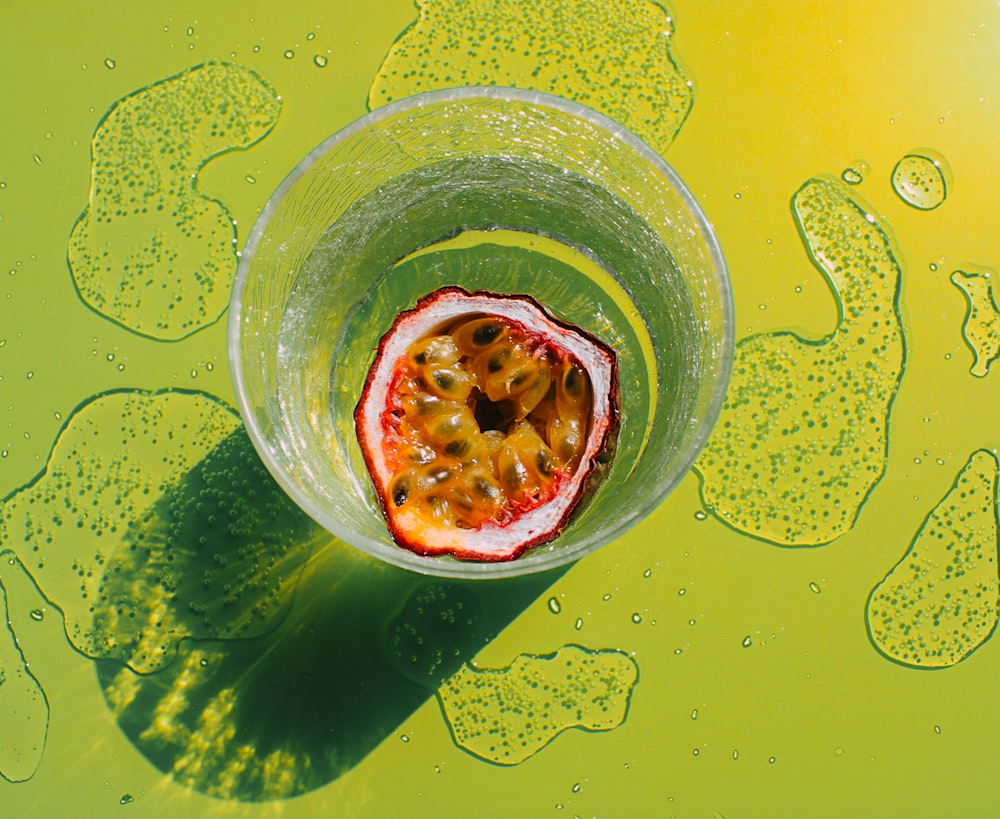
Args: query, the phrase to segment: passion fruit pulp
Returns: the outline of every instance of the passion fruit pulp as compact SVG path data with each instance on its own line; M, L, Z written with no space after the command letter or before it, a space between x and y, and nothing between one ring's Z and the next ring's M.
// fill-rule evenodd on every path
M392 538L400 545L422 555L449 554L465 560L498 561L513 559L529 548L555 539L606 471L617 432L617 358L612 349L583 330L553 317L533 298L522 295L502 295L447 286L421 298L413 309L402 312L379 344L354 416L358 440Z

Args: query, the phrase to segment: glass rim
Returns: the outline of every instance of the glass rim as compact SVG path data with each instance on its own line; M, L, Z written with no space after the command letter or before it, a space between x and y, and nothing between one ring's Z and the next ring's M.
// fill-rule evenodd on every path
M229 303L226 337L229 368L238 410L252 443L273 478L306 514L337 538L385 562L423 574L462 579L500 579L547 571L570 564L616 539L658 507L689 472L715 427L727 392L735 353L735 309L727 265L713 228L697 200L671 166L649 144L612 118L583 104L543 92L503 86L466 86L429 91L392 101L369 112L334 132L298 161L267 200L251 228L239 258ZM665 179L692 218L702 242L707 249L720 306L722 336L713 387L706 408L681 458L658 480L656 491L648 493L627 515L619 516L600 538L591 536L570 548L530 551L512 561L482 562L422 556L398 546L390 546L344 527L300 489L273 457L257 417L249 405L240 342L243 313L243 299L256 250L272 218L291 189L329 152L355 135L397 115L446 103L460 103L483 99L501 102L518 102L541 108L549 108L592 124L636 153L641 160Z

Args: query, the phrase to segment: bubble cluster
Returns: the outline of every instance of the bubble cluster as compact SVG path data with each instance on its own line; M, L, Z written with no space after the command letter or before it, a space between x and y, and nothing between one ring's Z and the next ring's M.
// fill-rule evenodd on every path
M671 56L672 20L660 5L650 0L632 3L621 0L584 0L571 4L547 2L543 0L418 0L419 18L396 40L378 71L369 92L368 103L371 109L405 96L433 89L475 85L511 86L551 93L593 107L629 128L661 152L665 151L682 125L693 103L693 87Z
M988 374L991 363L1000 355L1000 308L993 286L995 274L991 271L967 272L956 270L951 274L951 280L965 295L967 303L967 312L962 331L964 339L974 355L974 362L970 370L971 374L977 377L984 377Z
M902 200L913 207L922 210L930 210L938 207L945 201L948 191L947 177L950 173L947 165L941 157L934 155L926 155L922 153L913 153L905 156L896 164L891 179L893 189Z
M400 611L389 621L386 631L386 641L389 653L395 667L408 678L424 686L435 686L458 669L464 656L471 656L483 643L486 632L481 601L474 591L466 585L441 581L427 581L416 588L405 601Z
M6 591L0 580L0 615L4 616L0 628L0 712L3 716L3 727L0 731L0 777L12 782L22 782L31 778L39 765L45 743L48 720L48 705L41 687L29 670L10 627Z
M983 449L972 454L950 490L926 518L906 553L870 595L866 612L869 631L876 648L889 658L906 665L931 668L952 666L964 659L991 635L998 621L999 588L997 560L998 548L997 456Z
M606 731L619 727L626 718L632 690L638 679L638 667L632 658L619 650L592 650L570 644L549 655L521 655L508 667L497 669L479 669L467 664L438 690L438 698L456 744L473 755L495 764L516 765L538 752L564 730L575 727L591 731Z
M0 545L16 552L46 597L63 610L67 635L76 649L93 658L115 658L146 674L169 662L184 637L249 637L271 628L286 608L305 557L310 528L261 465L235 413L207 395L176 391L152 393L125 391L97 396L77 409L57 438L43 474L8 498L0 509Z
M197 174L211 158L235 149L248 147L268 133L278 115L281 101L269 83L247 67L223 63L206 63L133 93L113 105L96 130L92 142L91 183L87 207L74 226L69 240L68 259L78 292L89 306L108 318L140 334L163 340L179 339L216 320L226 308L237 263L235 224L226 209L217 201L197 192Z
M826 277L838 302L839 321L834 331L823 339L809 340L787 331L745 337L737 346L731 383L716 430L696 466L702 477L702 495L706 508L727 524L743 532L780 545L801 546L827 543L852 527L869 492L882 477L886 464L889 410L904 369L904 347L901 322L895 305L902 272L878 217L860 203L845 184L831 177L809 180L793 197L793 213L812 262Z

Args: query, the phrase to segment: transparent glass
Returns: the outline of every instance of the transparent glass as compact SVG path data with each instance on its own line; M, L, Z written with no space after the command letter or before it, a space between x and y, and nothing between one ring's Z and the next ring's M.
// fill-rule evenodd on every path
M234 285L228 329L230 362L239 407L254 444L278 482L307 513L337 537L389 563L427 574L472 578L505 577L546 570L577 560L622 534L658 506L684 476L709 436L724 397L731 366L734 331L732 300L725 263L709 223L677 175L650 147L607 117L578 104L537 92L491 87L437 91L409 98L376 110L329 138L303 159L270 199L248 238ZM352 416L378 341L398 313L445 283L503 293L529 293L555 314L602 338L619 352L622 422L612 469L559 538L505 563L481 563L412 554L391 541L355 437Z

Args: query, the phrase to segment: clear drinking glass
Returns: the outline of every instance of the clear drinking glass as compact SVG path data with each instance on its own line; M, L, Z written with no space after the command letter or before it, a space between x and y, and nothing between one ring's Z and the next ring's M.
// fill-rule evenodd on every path
M534 91L478 87L429 92L382 107L338 132L305 157L271 197L249 235L238 269L229 315L229 354L237 400L251 438L273 476L302 509L337 537L384 561L423 573L468 578L505 577L550 569L578 559L617 537L650 513L683 478L708 438L724 397L732 360L734 329L731 293L724 259L706 217L674 171L646 144L607 117L578 104ZM398 313L444 284L533 296L559 317L578 325L616 348L619 358L621 426L612 468L599 488L558 538L507 563L483 563L419 556L392 543L355 438L353 416L376 345Z

